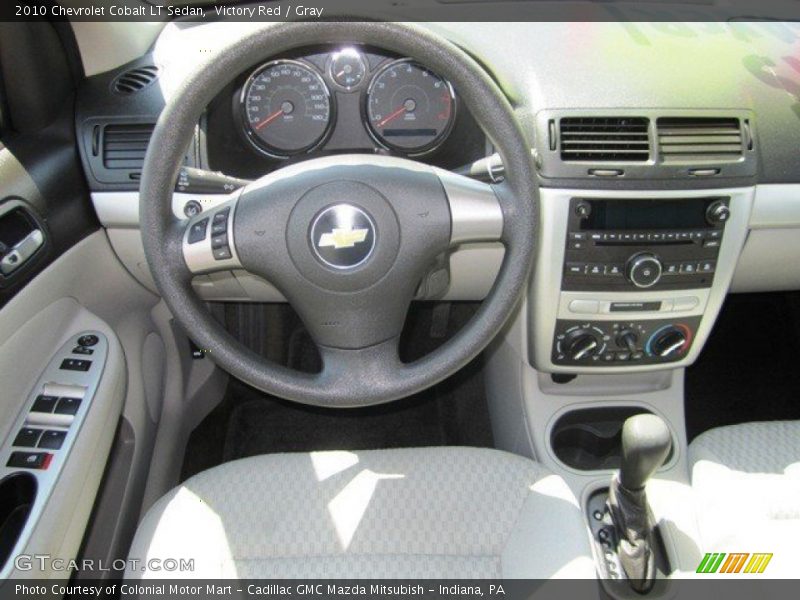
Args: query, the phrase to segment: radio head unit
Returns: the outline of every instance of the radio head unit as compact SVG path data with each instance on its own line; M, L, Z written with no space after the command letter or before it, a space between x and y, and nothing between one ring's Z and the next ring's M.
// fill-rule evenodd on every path
M670 290L705 288L711 286L726 222L730 216L729 197L710 196L699 198L653 199L571 198L562 289L566 291L630 291L639 289Z

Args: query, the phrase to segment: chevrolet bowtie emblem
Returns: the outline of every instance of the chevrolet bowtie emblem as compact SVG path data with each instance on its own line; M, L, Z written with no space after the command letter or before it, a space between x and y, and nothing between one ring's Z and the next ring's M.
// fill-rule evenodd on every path
M365 241L369 231L368 229L350 229L334 228L332 232L321 234L318 245L320 248L325 247L332 247L335 249L352 248L357 244Z

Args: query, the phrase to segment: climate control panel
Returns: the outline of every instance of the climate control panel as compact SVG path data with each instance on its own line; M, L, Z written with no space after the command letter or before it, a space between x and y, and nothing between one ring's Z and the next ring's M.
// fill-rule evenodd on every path
M616 321L585 321L557 320L551 359L556 365L574 365L600 367L607 366L634 366L638 364L648 365L673 362L683 359L691 347L701 317L692 317L679 320L660 319L656 320Z

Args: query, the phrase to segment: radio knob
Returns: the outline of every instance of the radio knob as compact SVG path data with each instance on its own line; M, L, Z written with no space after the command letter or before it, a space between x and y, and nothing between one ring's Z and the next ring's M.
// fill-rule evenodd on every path
M572 360L578 361L583 359L590 358L598 353L601 347L601 343L597 336L590 331L585 329L579 329L568 334L563 343L562 347L565 354Z
M678 327L672 326L657 332L649 344L650 354L663 358L669 358L684 351L688 340L686 332Z
M641 253L631 257L627 262L625 274L628 280L635 286L639 288L648 288L653 286L660 280L662 272L662 264L656 256L646 253Z
M706 213L706 220L712 225L722 224L729 220L731 213L729 207L724 202L718 201L708 206Z

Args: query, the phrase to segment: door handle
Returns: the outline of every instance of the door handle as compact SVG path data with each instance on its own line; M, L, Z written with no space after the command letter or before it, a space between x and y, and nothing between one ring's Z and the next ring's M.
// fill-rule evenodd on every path
M16 275L16 271L22 267L40 253L40 249L45 245L47 238L43 226L28 203L18 198L12 198L0 203L0 284L4 278L9 278Z
M44 233L39 229L35 229L24 238L12 247L3 257L0 261L0 271L4 275L10 274L29 260L44 243Z

